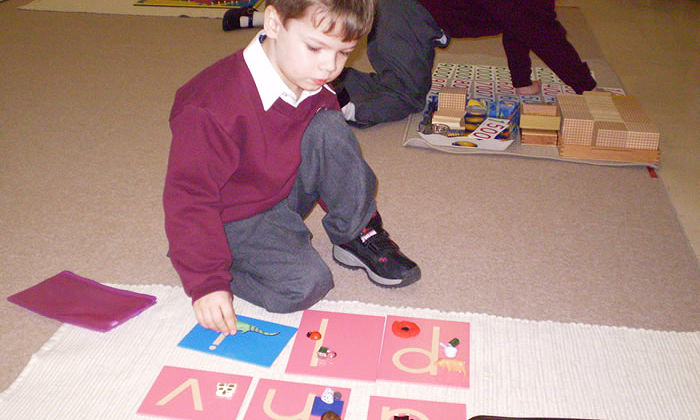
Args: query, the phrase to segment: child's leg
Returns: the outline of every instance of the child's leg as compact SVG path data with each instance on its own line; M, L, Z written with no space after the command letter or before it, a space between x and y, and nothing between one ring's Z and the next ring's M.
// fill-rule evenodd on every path
M588 67L581 59L574 47L568 41L566 37L566 31L556 18L553 0L534 0L530 1L506 0L472 0L489 13L502 27L504 32L504 49L507 42L517 42L528 47L565 83L570 86L578 93L588 90L592 90L596 85ZM515 85L524 82L519 79L513 81ZM512 54L506 49L507 54Z
M231 272L233 276L231 287L234 296L238 297L264 308L271 312L291 312L306 309L324 297L333 286L332 276L329 269L318 253L311 245L311 235L299 214L290 207L286 199L268 211L246 219L225 224L225 230L232 254L232 263Z
M323 225L333 243L342 243L353 239L366 226L376 209L375 197L376 193L376 177L362 156L360 148L354 135L339 111L320 111L314 118L307 129L302 140L302 160L296 180L289 197L290 207L296 210L302 217L306 217L319 199L323 201L328 210L323 219Z
M530 48L519 40L517 36L512 31L505 30L502 36L502 42L506 55L512 83L516 89L530 87L532 84L531 74L532 70L532 65L530 57Z
M372 281L382 286L399 287L413 283L420 278L420 270L415 263L403 255L384 229L375 205L376 177L363 158L355 136L345 122L342 113L335 111L321 111L314 118L305 133L302 142L302 160L297 178L289 198L290 205L305 217L319 198L324 203L328 213L323 217L323 224L334 246L333 253L334 259L345 266L364 269Z
M416 0L379 0L373 29L368 38L367 49L369 59L375 73L365 73L351 68L346 70L343 83L351 101L355 106L355 121L362 125L372 125L377 123L402 119L411 113L422 110L425 103L425 98L431 86L435 41L443 35L442 31L429 13Z
M594 89L596 84L586 63L582 61L574 46L567 39L565 29L557 19L553 0L540 0L532 2L523 2L531 5L526 13L527 19L533 23L530 27L530 37L527 41L536 55L565 83L574 89L576 93Z

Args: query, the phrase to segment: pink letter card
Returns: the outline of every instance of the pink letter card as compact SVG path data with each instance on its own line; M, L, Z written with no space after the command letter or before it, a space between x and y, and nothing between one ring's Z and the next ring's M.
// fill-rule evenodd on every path
M343 388L331 388L326 386L301 383L297 383L265 379L260 379L244 418L246 420L262 420L266 419L281 420L304 420L317 419L327 412L331 411L344 418L351 389Z
M167 366L164 366L138 410L139 414L151 415L163 417L191 419L209 419L236 418L251 382L252 377Z
M41 315L67 323L103 332L110 330L142 312L149 307L156 303L156 297L110 287L67 271L64 271L23 291L8 297L8 301L15 303Z
M384 339L378 370L378 379L452 386L469 388L469 323L463 322L388 316L385 328Z
M306 310L303 315L287 366L286 373L375 381L377 373L377 363L380 353L385 317Z
M397 417L403 417L407 416L411 419L422 420L466 419L466 404L413 400L371 396L368 410L367 420L393 420Z

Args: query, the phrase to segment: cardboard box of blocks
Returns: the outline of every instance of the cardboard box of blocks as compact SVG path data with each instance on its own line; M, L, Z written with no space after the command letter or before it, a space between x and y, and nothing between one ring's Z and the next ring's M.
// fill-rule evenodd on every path
M573 95L565 94L557 96L557 102L562 119L559 140L560 155L564 157L650 163L658 163L660 156L659 145L660 133L657 127L645 113L640 104L634 97L614 95L607 92L586 92L582 95Z

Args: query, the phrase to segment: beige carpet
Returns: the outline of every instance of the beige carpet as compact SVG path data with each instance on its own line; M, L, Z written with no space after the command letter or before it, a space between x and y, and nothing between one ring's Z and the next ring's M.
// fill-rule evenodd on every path
M3 298L66 269L103 283L179 285L179 281L166 256L167 244L163 230L161 196L170 139L167 118L175 90L205 66L247 44L255 31L222 32L219 20L99 14L16 11L26 0L14 0L0 4L0 24L11 29L0 36L0 64L4 80L0 87L0 221L3 264L0 292L1 389L10 385L29 360L59 325L8 303ZM658 330L696 331L700 325L700 270L660 178L651 178L646 169L600 167L508 157L462 156L401 147L404 121L356 131L365 155L380 179L378 201L389 233L423 268L423 280L404 290L384 290L370 285L363 273L342 269L331 261L328 241L320 226L318 210L308 219L317 246L335 274L336 287L327 299L450 311L483 313L527 319L637 327ZM577 9L565 8L560 15L582 54L589 59L603 58ZM457 40L445 54L502 57L498 37L480 40ZM368 66L361 48L353 59L360 66Z
M655 419L694 420L700 411L700 377L697 373L700 333L671 333L565 323L524 321L485 315L344 302L322 301L311 309L379 316L391 315L470 322L470 385L468 389L380 380L375 382L285 374L285 370L291 351L291 343L269 369L179 347L178 343L195 323L192 313L181 309L189 304L181 289L165 286L132 286L131 290L157 296L159 303L106 334L64 324L32 359L17 381L0 396L0 410L5 418L115 419L148 418L134 415L163 365L250 376L254 378L237 419L242 419L258 380L262 378L317 384L351 389L345 420L366 420L370 395L467 404L467 417L484 414L642 420ZM301 314L270 314L259 308L241 302L239 314L295 327L299 325ZM307 339L301 330L298 339ZM162 327L166 319L169 327Z
M221 18L225 12L225 9L213 8L185 7L166 7L140 6L134 5L135 0L36 0L22 7L25 10L70 12L134 15L157 16L201 17L210 18Z

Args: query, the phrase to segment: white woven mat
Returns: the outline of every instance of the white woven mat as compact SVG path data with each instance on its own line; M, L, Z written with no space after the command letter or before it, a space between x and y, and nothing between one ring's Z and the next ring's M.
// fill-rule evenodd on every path
M158 285L146 286L116 286L157 296L158 304L108 333L99 333L66 324L35 354L19 377L0 397L0 417L16 419L107 419L140 418L135 413L164 365L247 375L254 378L238 418L242 419L256 384L261 377L352 388L346 420L365 420L371 395L466 403L468 418L479 414L620 419L700 419L700 332L680 333L562 323L525 321L471 313L448 313L425 309L389 307L352 302L321 302L311 309L384 316L393 315L464 321L471 322L471 376L469 389L378 381L374 383L284 374L291 343L269 369L177 347L177 343L196 323L188 300L181 288ZM237 310L239 314L293 326L298 326L302 314L272 314L237 299Z

